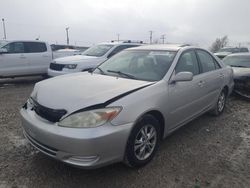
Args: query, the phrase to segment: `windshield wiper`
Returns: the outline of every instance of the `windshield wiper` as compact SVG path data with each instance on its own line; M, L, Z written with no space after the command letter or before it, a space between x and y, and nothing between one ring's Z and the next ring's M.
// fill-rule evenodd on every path
M231 65L231 67L241 67L246 68L246 66L236 65Z
M132 79L135 79L136 77L130 74L119 71L109 70L107 70L107 72L116 73L120 75L122 75Z
M106 74L100 67L96 67L96 69L97 69L102 73L100 74L106 75Z

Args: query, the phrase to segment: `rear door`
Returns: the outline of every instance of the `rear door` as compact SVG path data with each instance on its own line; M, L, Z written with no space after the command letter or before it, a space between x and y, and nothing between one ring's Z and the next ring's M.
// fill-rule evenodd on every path
M169 99L168 103L169 109L169 117L168 122L170 126L170 130L184 123L193 117L201 112L204 106L203 103L203 96L204 92L201 86L203 80L200 74L200 69L196 54L195 54L194 50L189 50L182 53L176 66L174 72L172 76L180 72L189 72L193 73L193 80L189 81L181 82L177 82L169 84L168 89L169 87Z
M24 44L25 46L25 50L28 61L28 68L31 74L42 74L46 73L50 63L51 63L52 59L52 54L51 50L47 47L46 43L42 42L25 42Z
M28 74L27 65L28 67L28 60L25 53L24 48L24 43L22 42L11 42L1 48L3 48L7 50L7 53L1 54L0 55L0 76L17 76L24 75Z
M202 81L203 81L201 86L203 91L204 105L208 108L215 103L215 102L218 98L220 91L221 91L224 80L224 75L220 66L213 56L207 52L203 50L197 49L196 52L199 61L201 66L201 70L202 74L201 73Z

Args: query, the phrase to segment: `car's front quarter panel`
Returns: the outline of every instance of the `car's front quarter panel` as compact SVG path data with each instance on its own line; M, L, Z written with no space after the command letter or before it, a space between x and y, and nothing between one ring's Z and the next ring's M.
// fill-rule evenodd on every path
M156 111L160 112L163 116L166 121L168 112L167 100L168 96L167 87L167 82L163 80L160 81L155 83L147 87L137 91L122 98L116 101L109 105L110 106L121 106L122 108L121 112L119 113L117 117L114 118L111 122L114 126L118 126L124 124L131 123L135 124L143 115L151 111ZM165 128L165 133L167 132L167 128ZM166 122L165 127L167 127L167 123Z

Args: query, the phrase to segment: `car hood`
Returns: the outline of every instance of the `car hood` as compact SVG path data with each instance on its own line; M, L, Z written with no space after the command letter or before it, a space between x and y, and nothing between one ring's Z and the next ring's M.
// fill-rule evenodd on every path
M216 52L218 53L214 53L214 55L219 56L226 56L232 53L230 52Z
M98 57L92 56L79 55L75 55L73 56L69 56L55 59L55 61L54 59L55 63L64 64L68 64L75 63L84 62L95 61L102 58Z
M250 68L246 68L236 67L232 67L234 74L234 76L235 78L245 76L250 76Z
M37 83L31 95L38 103L46 107L53 109L64 109L68 111L68 114L76 111L93 105L100 104L107 102L107 101L123 94L142 87L145 87L152 84L152 82L142 81L130 79L120 78L105 75L86 73L76 73L67 75L60 76L43 81Z

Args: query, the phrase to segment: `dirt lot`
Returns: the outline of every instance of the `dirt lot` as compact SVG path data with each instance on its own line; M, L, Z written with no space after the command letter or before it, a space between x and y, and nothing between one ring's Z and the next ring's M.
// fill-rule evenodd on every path
M223 115L219 117L213 117L208 115L204 115L175 132L175 133L162 142L158 153L154 160L144 168L138 169L131 169L121 164L117 164L96 170L85 170L77 169L51 159L36 151L27 143L22 134L19 115L19 110L31 92L34 84L34 83L42 79L34 77L28 79L0 80L0 126L1 130L0 137L0 188L11 187L121 187L227 187L250 187L250 103L239 99L235 97L231 97L228 102L227 107Z

